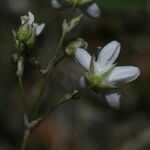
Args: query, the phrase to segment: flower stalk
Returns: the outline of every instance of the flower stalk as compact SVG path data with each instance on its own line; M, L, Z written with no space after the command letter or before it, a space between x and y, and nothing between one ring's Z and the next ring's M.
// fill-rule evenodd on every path
M25 130L24 133L23 140L21 148L21 150L26 150L28 139L29 141L30 135L30 131L29 130Z

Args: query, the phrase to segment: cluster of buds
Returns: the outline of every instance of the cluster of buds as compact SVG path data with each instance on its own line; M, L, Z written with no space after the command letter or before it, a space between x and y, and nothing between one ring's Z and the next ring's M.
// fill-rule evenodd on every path
M45 26L45 24L43 23L39 25L33 21L35 21L35 17L29 10L28 15L26 15L21 17L21 25L17 31L15 31L13 30L14 39L17 52L12 55L12 61L15 65L16 63L18 67L17 75L18 75L22 76L23 72L24 62L23 64L26 52L25 54L25 48L29 48L34 45L36 38L40 35L43 30ZM35 68L36 68L40 69L40 65L36 59L37 58L29 57L30 56L26 57L27 62Z
M112 42L106 45L101 51L98 56L98 58L96 62L95 57L90 55L85 49L79 48L76 50L75 55L77 61L81 66L85 68L86 72L84 76L82 76L79 82L80 86L84 88L90 88L97 92L98 93L103 93L107 101L112 107L117 108L119 107L119 103L120 95L116 92L117 86L115 85L119 82L123 82L126 83L130 82L134 80L140 75L140 69L134 66L117 66L114 63L118 56L120 52L121 47L119 42L115 41L112 41Z
M97 4L92 0L52 0L51 3L52 7L56 8L57 9L61 9L65 8L63 9L71 8L76 9L74 8L79 8L83 13L92 18L98 18L100 15L100 10Z
M20 44L24 45L25 46L30 47L35 43L36 37L40 35L43 30L45 26L45 24L43 23L39 25L33 21L35 21L34 15L30 12L28 12L28 15L22 16L21 19L21 25L18 30L17 32L13 31L14 38L17 50L18 49L19 49Z

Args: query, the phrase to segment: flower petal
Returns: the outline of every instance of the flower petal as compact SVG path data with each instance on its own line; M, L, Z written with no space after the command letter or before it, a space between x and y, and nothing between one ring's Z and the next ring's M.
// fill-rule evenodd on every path
M86 77L82 76L79 81L79 86L83 88L87 87L86 86L85 78Z
M62 5L56 0L52 0L51 3L52 7L58 9L62 7Z
M118 67L115 67L113 71L112 70L112 74L108 77L107 81L110 83L124 82L126 83L130 82L134 80L140 75L140 71L139 68L132 66L122 66Z
M36 25L35 28L35 32L36 36L40 35L43 30L45 26L45 23L43 23L40 25L34 24Z
M118 109L120 105L120 97L122 96L117 93L109 93L111 94L106 94L105 97L107 102L108 102L110 106L116 109Z
M76 53L75 51L75 55L76 61L88 71L90 67L91 57L87 51L81 48L77 48Z
M28 23L30 25L32 25L35 19L33 13L32 14L29 10L28 15L29 18Z
M97 63L98 62L101 68L102 67L103 67L107 65L113 64L117 58L120 52L120 50L121 46L119 42L115 41L113 41L111 42L105 46L104 47L100 53L99 54Z
M100 15L100 10L97 4L95 3L89 5L88 4L86 5L84 5L81 7L81 11L88 16L92 18L98 18Z

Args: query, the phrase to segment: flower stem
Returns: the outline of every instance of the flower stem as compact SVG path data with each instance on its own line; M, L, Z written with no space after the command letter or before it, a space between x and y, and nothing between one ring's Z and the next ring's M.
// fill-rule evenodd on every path
M56 58L62 45L66 34L64 32L61 37L57 48L53 57L49 62L47 70L48 72L45 76L41 86L40 91L38 97L36 101L35 107L33 113L32 119L35 119L38 112L38 111L43 99L44 93L46 89L47 82L52 72L49 67L51 66L52 60L53 62ZM53 67L56 67L65 57L64 55L54 63Z
M30 131L29 130L25 130L24 132L23 141L21 146L21 150L26 150L27 145L30 135Z
M49 78L49 74L47 74L44 79L42 83L38 97L36 101L36 102L33 114L32 119L35 119L38 112L38 111L43 99L44 93L46 89L47 82Z
M74 95L74 91L73 93L68 93L63 96L63 98L61 98L59 102L55 105L52 107L40 117L41 119L38 123L34 128L32 131L33 131L43 122L46 117L47 117L54 111L58 108L65 103L66 103L70 100L71 100Z
M63 104L69 101L69 99L70 101L72 97L70 96L69 98L65 99L65 95L56 105L51 108L44 114L43 114L42 118L44 119L45 118L49 115L59 107Z
M23 114L24 114L28 113L26 111L26 105L24 93L23 83L22 78L18 76L19 77L17 77L20 90L21 98L21 102L22 110Z
M51 62L55 61L56 58L59 52L65 38L66 34L64 31L61 36L60 41L59 41L57 49L56 48L53 58L49 61Z

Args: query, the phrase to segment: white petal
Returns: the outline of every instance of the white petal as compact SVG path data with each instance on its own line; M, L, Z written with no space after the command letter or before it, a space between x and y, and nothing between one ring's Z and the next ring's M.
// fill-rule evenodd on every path
M86 77L82 76L79 81L79 86L83 88L87 87L86 86L85 78Z
M35 33L37 37L40 33L41 35L41 33L43 30L45 26L45 23L40 24L42 25L37 25L35 28Z
M52 0L51 3L52 7L56 8L57 9L61 8L63 6L56 0Z
M120 97L122 96L117 93L109 93L111 94L106 94L105 97L107 102L108 102L110 106L116 109L118 109L120 105Z
M21 16L21 24L23 24L27 22L29 18L27 17L29 16L24 15L26 16Z
M119 42L115 41L113 41L111 42L105 46L104 47L99 54L98 59L97 63L98 62L101 68L102 67L103 67L107 65L113 64L117 58L120 52L120 50L121 46Z
M90 65L91 57L87 51L81 48L77 48L76 53L75 51L75 55L76 61L88 71L90 67Z
M139 68L132 66L122 66L118 67L114 67L116 68L112 71L112 74L108 77L107 81L110 83L125 82L125 83L130 82L134 80L140 75L140 71Z
M98 18L100 15L100 10L97 4L96 3L92 3L94 4L82 6L81 9L83 12L84 13L88 16L94 18Z
M34 21L34 16L29 10L28 15L29 18L28 23L30 25L32 25Z

